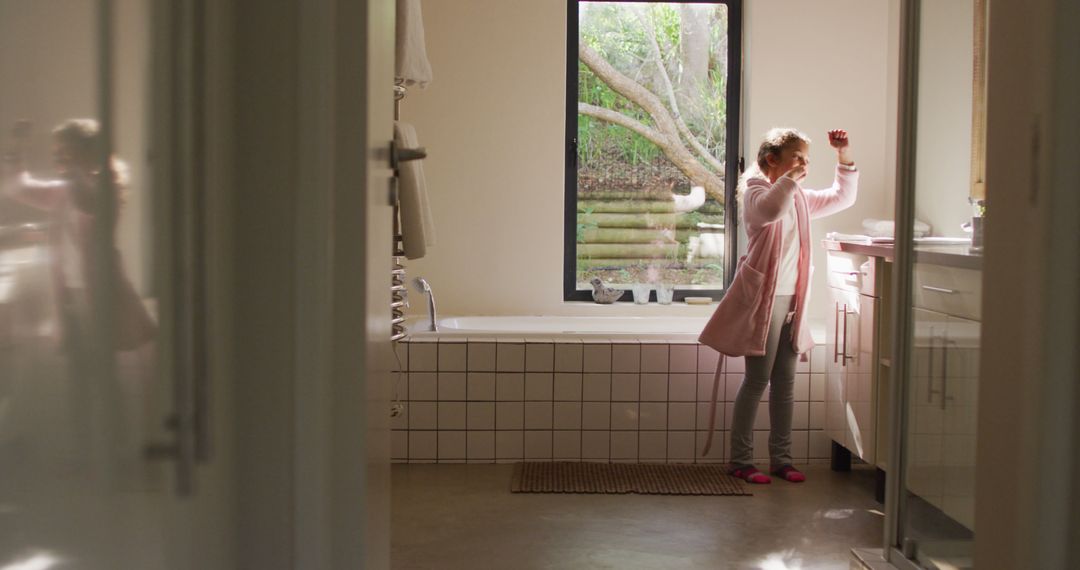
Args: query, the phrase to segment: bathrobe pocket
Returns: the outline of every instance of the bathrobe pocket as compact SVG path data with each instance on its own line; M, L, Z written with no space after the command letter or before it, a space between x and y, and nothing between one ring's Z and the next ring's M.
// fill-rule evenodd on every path
M748 264L743 263L739 269L738 273L733 281L727 294L733 296L735 300L747 307L753 308L759 304L762 297L762 289L765 279L765 275Z

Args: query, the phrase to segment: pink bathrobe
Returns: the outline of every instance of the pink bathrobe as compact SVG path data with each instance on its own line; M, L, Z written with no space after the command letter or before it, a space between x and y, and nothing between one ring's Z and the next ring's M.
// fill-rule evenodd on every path
M800 244L794 308L790 316L793 334L790 340L796 353L804 354L814 345L804 318L812 271L811 258L810 220L827 216L843 210L854 204L857 192L858 172L837 167L833 186L824 190L804 190L793 178L781 177L772 185L767 179L756 177L748 179L743 199L743 218L748 237L747 254L741 258L733 280L716 310L698 338L700 342L727 356L760 356L766 353L765 347L773 306L783 235L781 218L786 204L794 197ZM722 366L718 366L714 386L712 409L710 413L710 441L715 418L715 403Z
M54 288L58 305L64 305L69 299L71 292L64 278L63 266L70 261L74 262L83 277L86 297L91 300L97 297L95 287L101 280L99 275L95 274L98 264L94 263L94 241L99 222L95 216L82 211L77 207L69 184L62 180L38 180L23 172L16 181L9 181L5 190L10 197L30 206L49 212L51 216L49 243L52 251ZM112 286L111 296L114 307L112 315L115 327L114 348L120 351L131 350L139 347L156 337L157 326L139 297L133 285L123 270L119 251L114 247L106 253L112 256L113 274L109 282ZM63 239L70 239L74 246L74 252L65 251L61 244ZM90 326L90 335L98 332L95 326ZM111 234L115 233L115 226L104 230ZM66 259L72 252L76 257L75 261ZM62 334L69 335L73 331L61 330Z

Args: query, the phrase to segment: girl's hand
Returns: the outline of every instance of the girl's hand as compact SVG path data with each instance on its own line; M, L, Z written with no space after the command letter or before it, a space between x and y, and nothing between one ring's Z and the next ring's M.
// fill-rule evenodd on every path
M798 165L793 168L787 172L782 176L787 177L797 182L801 182L805 178L807 174L807 168L803 165Z
M851 159L849 150L850 144L847 131L842 129L837 129L828 131L828 137L830 146L837 150L839 163L848 164L852 164L855 162Z

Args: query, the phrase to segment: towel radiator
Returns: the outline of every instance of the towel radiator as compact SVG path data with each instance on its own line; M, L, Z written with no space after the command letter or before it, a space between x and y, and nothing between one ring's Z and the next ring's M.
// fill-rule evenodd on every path
M400 196L395 183L392 200L393 210L393 225L391 287L391 341L402 340L407 334L405 328L405 310L408 306L405 270L405 255L400 212ZM395 141L391 147L391 161L396 179L399 174L399 162L422 159L426 157L426 150L422 148L411 149L407 148L399 148ZM406 89L401 79L396 79L394 87L394 121L399 120L401 103L406 94Z
M405 328L405 311L408 306L405 270L404 262L405 258L400 216L400 205L399 194L395 183L393 195L393 229L391 283L391 341L395 342L404 338L407 334ZM394 91L394 121L400 120L401 100L406 96L406 89L400 80L395 80ZM396 159L394 166L395 178L397 174Z

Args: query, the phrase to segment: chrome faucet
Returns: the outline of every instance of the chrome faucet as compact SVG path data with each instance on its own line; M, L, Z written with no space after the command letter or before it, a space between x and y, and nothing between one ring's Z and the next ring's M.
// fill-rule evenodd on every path
M420 291L426 294L428 298L428 303L430 324L428 331L438 332L436 307L433 292L429 283L423 277L416 277L413 281L414 286Z

